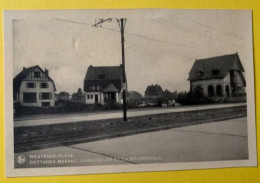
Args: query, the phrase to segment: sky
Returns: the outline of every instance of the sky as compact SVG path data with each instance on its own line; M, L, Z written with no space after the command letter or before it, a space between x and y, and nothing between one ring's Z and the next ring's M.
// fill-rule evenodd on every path
M128 90L134 90L143 94L147 86L153 84L160 84L163 90L167 89L171 91L189 91L188 74L193 64L196 59L206 58L228 54L238 53L242 63L247 71L246 62L251 61L252 52L251 48L252 44L251 12L243 10L154 10L110 10L38 11L27 11L21 12L14 18L12 26L13 30L13 61L14 69L13 76L15 77L23 68L38 65L43 69L48 68L50 77L54 80L56 86L57 92L64 91L71 93L76 92L78 88L83 88L83 83L86 72L89 65L98 66L107 66L120 65L122 61L121 48L121 37L118 24L116 18L127 18L125 29L125 54L126 72L128 84ZM101 27L96 27L92 26L99 18L112 18L112 22L104 22Z

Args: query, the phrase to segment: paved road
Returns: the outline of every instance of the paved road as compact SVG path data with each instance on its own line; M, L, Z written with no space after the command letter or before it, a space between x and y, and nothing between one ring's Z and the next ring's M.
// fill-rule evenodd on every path
M101 113L103 112L88 114L70 115L56 116L49 116L38 118L37 117L25 119L15 120L14 123L14 127L29 126L45 125L50 124L69 123L74 122L89 121L105 119L122 118L123 116L122 112L121 111L117 111L115 112L107 112ZM171 113L176 112L181 112L192 111L210 109L224 108L236 106L244 106L247 104L245 103L236 103L234 104L217 104L213 105L191 106L187 107L171 108L164 108L146 109L132 110L128 111L128 117L141 116L155 114Z
M248 159L247 119L245 117L235 119L185 127L175 128L171 129L128 136L109 139L92 142L78 144L67 146L62 146L54 148L49 148L42 150L31 151L23 153L27 158L27 163L21 167L61 166L97 165L118 164L130 164L153 163L176 162L192 162L205 161L228 160ZM56 163L45 164L37 163L39 159L29 158L29 156L50 155L57 156L51 160L56 160ZM71 160L71 162L61 162L57 164L58 159L63 159ZM72 157L66 158L62 157L71 153ZM33 165L28 165L30 161L36 163Z

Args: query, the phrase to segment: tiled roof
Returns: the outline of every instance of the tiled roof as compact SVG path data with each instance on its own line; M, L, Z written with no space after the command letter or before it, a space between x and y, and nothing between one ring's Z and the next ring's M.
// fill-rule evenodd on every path
M106 89L109 85L109 84L113 84L114 87L119 91L121 91L122 87L122 76L123 70L122 66L101 66L97 67L93 66L89 66L84 80L84 91L88 91L88 87L91 86L101 86L102 89Z
M146 88L145 95L158 95L163 93L163 91L161 87L162 86L155 84L157 85L151 85Z
M237 54L233 54L215 57L202 59L196 60L191 69L189 73L189 77L188 80L198 80L213 79L224 78L231 69L240 70L240 72L244 72L244 70L239 58L238 54L236 53ZM214 73L214 70L218 72ZM199 75L198 72L202 72Z
M26 78L26 76L36 68L40 69L43 73L45 73L40 67L39 65L35 65L37 66L33 66L28 68L23 69L23 71L18 74L13 80L13 90L14 94L19 92L22 81ZM55 91L56 91L55 83L54 82L49 76L50 75L46 76L53 82Z

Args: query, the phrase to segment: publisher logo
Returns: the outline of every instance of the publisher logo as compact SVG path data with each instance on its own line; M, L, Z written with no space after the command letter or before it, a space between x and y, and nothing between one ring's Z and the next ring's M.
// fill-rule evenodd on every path
M18 155L17 158L17 163L20 164L24 164L26 161L26 157L23 155Z

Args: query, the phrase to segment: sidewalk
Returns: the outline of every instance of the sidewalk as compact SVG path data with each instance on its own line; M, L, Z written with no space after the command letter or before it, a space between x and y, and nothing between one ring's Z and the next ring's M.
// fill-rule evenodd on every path
M24 152L21 154L25 155L28 161L23 166L16 163L15 167L51 167L74 166L108 165L115 164L131 164L154 163L187 162L218 161L223 160L237 160L248 159L247 119L246 117L234 119L184 127L176 128L121 137L101 140L99 141L77 144ZM39 155L47 155L54 155L57 158L51 159L56 161L56 163L48 164L39 164L41 159L32 159L29 157L35 157ZM69 154L72 156L64 159L64 155L68 155ZM37 163L33 164L29 164L30 160ZM60 158L62 163L57 164ZM16 153L15 156L19 155L22 153Z
M52 124L69 123L73 122L92 121L96 120L109 119L122 118L123 116L122 112L120 111L115 111L111 112L103 112L82 114L68 115L59 115L53 116L51 115L40 118L35 117L33 118L21 120L15 120L14 123L14 127L30 126L34 126ZM246 103L236 103L234 104L217 104L213 105L191 106L187 107L171 108L165 108L147 109L133 110L129 110L127 114L129 116L127 117L143 116L147 115L156 114L173 113L178 112L195 111L199 110L218 109L225 108L242 106L246 106Z

